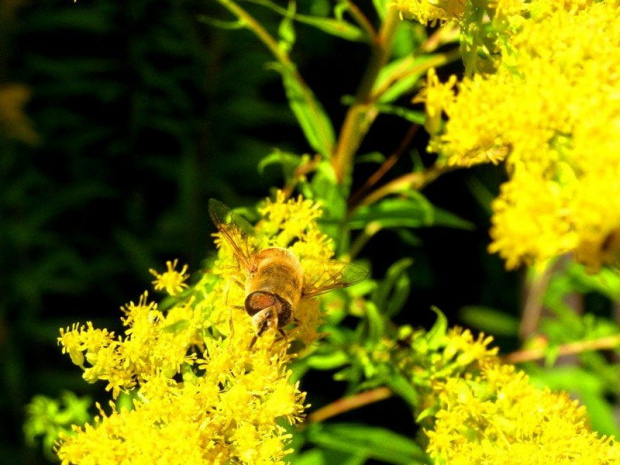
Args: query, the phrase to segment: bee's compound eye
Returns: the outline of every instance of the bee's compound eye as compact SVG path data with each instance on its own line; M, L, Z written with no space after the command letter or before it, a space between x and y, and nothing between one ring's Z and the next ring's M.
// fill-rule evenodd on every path
M248 314L252 316L264 309L274 305L277 300L275 295L271 293L262 291L256 291L251 293L246 297L245 304L245 308Z

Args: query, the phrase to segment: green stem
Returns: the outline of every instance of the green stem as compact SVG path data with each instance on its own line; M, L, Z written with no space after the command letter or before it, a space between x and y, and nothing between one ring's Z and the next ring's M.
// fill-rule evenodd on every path
M344 182L350 172L354 156L368 130L370 124L376 115L376 111L372 106L372 90L381 70L389 58L395 32L400 21L398 11L393 7L389 7L384 21L373 45L370 61L356 93L355 101L348 111L344 121L332 160L332 164L337 177L340 183Z
M261 24L245 10L231 0L217 0L220 4L230 11L234 15L245 23L248 28L263 42L279 62L285 66L294 66L288 55L279 47L277 42Z
M282 72L288 72L290 77L296 82L306 104L316 116L321 113L316 106L314 95L312 91L303 79L289 55L284 50L280 48L276 39L252 16L245 10L232 0L216 0L246 25L271 52L279 63L286 69ZM328 131L319 130L318 135L323 139L322 146L332 150L332 143ZM320 121L320 117L317 116L315 120Z
M359 26L363 28L370 39L371 40L376 41L377 37L377 33L372 25L368 19L352 0L347 0L347 2L351 16L352 16Z
M309 424L321 422L333 417L358 408L387 399L393 395L392 391L388 387L382 386L371 390L362 392L350 397L342 398L317 410L309 415L307 423Z
M423 170L406 174L394 179L378 188L370 193L358 202L357 206L370 205L389 195L400 193L412 190L419 191L428 184L434 181L437 177L446 172L456 169L455 167L437 164Z
M602 350L617 350L620 346L620 336L614 335L612 336L607 336L592 340L579 341L563 344L555 348L555 353L558 358L568 355L580 354L586 352ZM532 349L526 349L517 351L503 356L503 361L507 363L514 364L535 361L543 359L549 355L551 349L546 346Z

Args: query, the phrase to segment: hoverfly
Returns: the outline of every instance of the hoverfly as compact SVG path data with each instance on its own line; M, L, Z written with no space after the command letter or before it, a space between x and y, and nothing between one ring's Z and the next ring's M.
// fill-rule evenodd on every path
M278 247L260 248L254 229L246 220L233 212L224 204L212 198L209 202L209 213L215 225L225 240L232 248L237 261L246 274L244 308L252 320L256 333L250 345L250 349L259 337L271 328L278 331L286 338L283 328L295 321L294 315L299 302L303 299L310 298L329 291L350 286L364 280L368 274L367 270L359 266L335 260L331 260L314 282L307 277L297 256L286 248Z

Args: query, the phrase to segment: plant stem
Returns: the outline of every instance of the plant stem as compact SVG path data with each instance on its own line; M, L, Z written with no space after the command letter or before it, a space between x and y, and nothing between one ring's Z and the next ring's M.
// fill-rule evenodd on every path
M279 62L285 66L289 66L293 65L288 55L279 47L277 42L261 24L245 10L231 0L217 0L220 4L230 11L234 15L245 23L248 28L263 42Z
M434 180L440 175L457 168L451 166L443 165L434 165L424 170L414 172L401 176L374 190L364 198L358 202L357 206L370 205L389 195L409 190L419 190Z
M608 350L620 348L620 335L614 336L608 336L593 340L573 342L561 345L557 349L557 356L563 356L577 354L584 352L600 350ZM508 354L502 358L504 362L514 364L543 359L547 356L549 352L548 348L537 348L533 349L521 350Z
M420 127L414 124L415 125L411 125L395 152L394 152L386 159L375 173L369 177L366 181L350 198L348 203L350 207L354 207L361 198L364 195L390 170L405 151Z
M346 2L349 8L349 11L354 20L357 22L359 26L363 28L367 34L370 40L375 41L377 40L377 33L371 23L368 19L352 0L347 0Z
M398 12L394 7L390 6L372 49L370 61L356 93L355 101L348 111L339 136L334 154L331 161L338 180L341 184L346 180L350 173L353 161L353 157L357 150L377 112L371 105L372 101L371 97L374 84L381 70L389 58L393 40L400 19Z
M310 414L308 418L308 423L313 423L320 422L348 411L356 409L372 403L387 399L392 396L392 391L386 387L381 387L360 393L350 397L342 398L319 409Z

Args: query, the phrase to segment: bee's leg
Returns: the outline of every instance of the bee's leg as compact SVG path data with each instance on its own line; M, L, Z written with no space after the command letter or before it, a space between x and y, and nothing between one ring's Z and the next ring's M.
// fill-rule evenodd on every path
M279 325L279 320L277 311L274 311L271 318L270 325L271 328L276 329L281 333L283 334L282 329L278 327ZM273 347L276 341L276 335L274 335L269 351L272 352ZM284 334L285 338L285 342L286 341L286 337Z
M280 349L283 356L287 354L289 350L290 346L289 339L287 335L282 328L279 328L278 331L282 338L283 342L283 344ZM274 343L275 341L275 336L274 338Z
M244 309L244 306L229 305L228 299L231 281L237 284L243 288L244 286L240 281L233 277L227 284L225 288L225 298L224 300L226 305L230 307L229 324L229 339L232 339L234 336L233 309Z
M233 314L233 306L230 306L229 325L229 339L231 339L234 337L234 333Z
M229 340L233 338L234 334L233 315L232 313L234 306L230 305L228 301L229 292L230 286L230 281L228 281L225 288L224 293L225 291L225 296L224 300L225 304L226 305L230 307L229 324L229 334L228 338Z
M254 337L252 339L248 349L252 349L258 338L258 335L254 335Z

